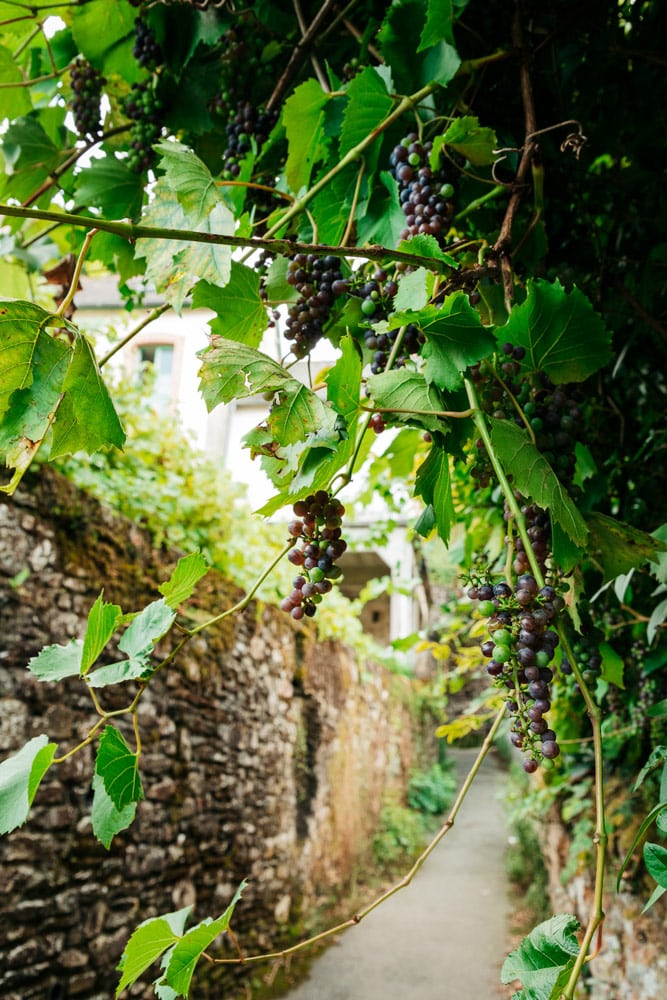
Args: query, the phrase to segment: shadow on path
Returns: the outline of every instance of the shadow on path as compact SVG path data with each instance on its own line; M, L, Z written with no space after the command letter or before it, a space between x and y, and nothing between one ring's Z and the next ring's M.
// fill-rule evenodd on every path
M313 962L308 979L287 994L286 1000L497 1000L508 993L498 983L508 939L508 888L503 859L507 840L504 812L499 796L505 784L505 775L492 752L486 759L460 811L456 823L411 883L347 932ZM453 750L459 787L478 751L474 750Z

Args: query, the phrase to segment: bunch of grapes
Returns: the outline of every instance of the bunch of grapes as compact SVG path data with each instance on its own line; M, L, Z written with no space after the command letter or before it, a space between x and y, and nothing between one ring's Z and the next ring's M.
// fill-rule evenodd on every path
M299 294L299 299L288 310L285 335L288 340L292 341L292 351L297 358L304 358L320 339L336 297L348 292L348 284L342 275L340 258L330 255L320 257L299 253L288 264L287 282L295 287Z
M406 226L400 237L404 239L419 233L431 235L440 240L445 237L451 225L454 207L452 200L455 190L452 181L454 175L444 167L433 170L429 162L432 146L430 141L421 143L417 134L413 132L404 138L393 150L390 156L391 172L398 182L400 203L406 220Z
M258 151L259 151L268 138L278 118L278 110L261 110L257 108L248 100L241 100L226 126L227 146L223 159L223 176L227 179L232 179L239 176L241 170L240 161L251 151L253 137Z
M371 367L372 374L377 374L385 371L392 348L399 334L399 329L395 328L383 333L377 333L373 328L365 332L364 336L366 347L374 352ZM392 368L399 368L404 367L410 357L418 354L425 341L424 333L414 324L408 324L404 331L403 337L397 354L392 363Z
M69 72L72 95L70 106L74 119L77 132L81 138L98 138L101 133L101 117L100 106L102 89L107 81L84 59L80 57L71 64Z
M289 552L288 559L292 564L300 569L300 574L293 579L293 591L281 602L281 609L289 613L294 620L301 620L304 616L311 617L315 615L317 606L324 595L332 590L332 581L341 578L342 571L336 562L348 547L342 536L342 520L345 510L342 504L327 491L320 490L293 504L293 512L297 517L288 524L289 534L297 540L297 545Z
M153 71L163 62L163 53L153 31L145 20L138 18L135 22L135 40L132 54L140 67Z
M551 708L551 683L554 672L549 665L560 637L548 626L565 604L550 585L540 588L532 574L523 574L518 577L514 590L505 582L474 585L468 591L469 598L479 601L479 613L489 616L487 627L490 637L482 643L481 650L488 661L486 669L495 686L504 692L508 711L512 720L510 739L513 744L524 752L523 768L528 773L534 773L540 765L547 766L561 753L556 736L544 717Z
M228 117L231 109L238 101L241 94L246 94L252 90L252 76L257 74L260 68L262 51L267 43L267 37L264 28L249 11L244 11L237 16L234 26L227 29L222 36L224 47L220 62L220 89L208 106L213 113Z
M130 132L130 148L128 164L133 171L141 173L149 169L155 161L154 145L162 135L162 125L163 105L150 80L140 83L134 83L124 105L125 114L133 123Z

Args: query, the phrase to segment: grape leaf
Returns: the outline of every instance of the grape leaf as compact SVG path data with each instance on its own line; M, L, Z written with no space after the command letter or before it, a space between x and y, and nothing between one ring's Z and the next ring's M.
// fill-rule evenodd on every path
M317 227L317 237L319 241L334 246L339 244L348 224L353 197L358 175L358 165L352 164L340 171L313 199L310 206L310 210Z
M134 23L137 15L128 4L120 3L114 4L114 18L108 18L106 0L93 0L84 6L77 6L72 15L72 32L79 49L97 70L106 75L116 74L129 84L141 79L143 73L132 53L132 45L127 43L134 35Z
M143 198L143 187L140 174L131 170L126 164L112 155L108 155L103 158L95 159L76 175L75 201L79 204L99 208L107 218L116 218L135 217L140 211Z
M53 439L50 451L50 459L83 450L91 454L103 447L111 445L121 449L125 441L125 434L102 377L90 344L86 338L80 335L76 339L62 388L63 396L54 423Z
M350 83L346 91L348 99L345 109L340 137L339 153L341 158L360 142L368 137L387 116L393 107L393 101L387 90L385 83L374 67L365 67ZM367 171L374 172L380 147L380 142L376 142L373 146L365 150L364 155Z
M105 789L117 810L121 811L131 802L137 802L145 798L138 770L138 755L132 752L119 730L113 726L107 724L100 738L96 760L95 771L103 780Z
M590 534L589 552L602 568L604 583L643 565L647 560L655 561L659 552L667 550L665 543L651 535L621 521L598 512L585 515Z
M189 290L200 278L215 284L224 285L229 280L231 268L231 248L220 244L149 238L137 239L135 255L147 259L146 274L179 314ZM220 196L210 212L194 224L183 208L177 194L172 191L165 177L160 177L155 186L152 200L142 213L142 224L162 228L181 229L220 235L231 235L234 231L234 218Z
M417 234L399 242L398 249L403 252L410 253L433 259L455 269L459 269L459 262L451 255L443 251L435 237L427 234Z
M455 119L448 128L444 134L435 138L430 158L430 162L433 169L440 168L440 151L445 146L449 146L476 166L488 165L494 162L495 158L493 151L498 145L496 134L491 128L480 126L478 119L473 116L464 116Z
M418 52L429 48L441 41L445 41L453 46L454 42L453 31L453 9L452 0L429 0L428 5L426 22L421 34Z
M179 560L169 580L161 584L158 588L169 608L175 609L192 595L198 582L207 574L210 568L205 558L198 550L180 559Z
M426 306L433 291L434 283L434 275L423 267L419 267L403 275L399 284L398 291L393 300L393 308L399 312L404 309L415 309L420 310Z
M27 818L36 793L40 783L51 764L58 744L48 742L48 737L43 734L32 739L16 754L0 763L0 835L10 832L23 824Z
M463 379L462 372L470 365L488 355L495 345L490 331L482 325L479 315L470 305L465 292L457 292L446 298L442 306L427 306L419 311L408 310L391 315L392 327L414 322L422 331L428 341L422 349L422 355L426 360L424 374L427 382L441 389L454 390L462 384Z
M32 108L28 87L20 86L23 82L23 75L19 66L11 51L4 46L0 46L0 83L4 86L0 87L0 120L16 118L29 113ZM12 83L18 85L12 87Z
M416 496L421 496L427 506L431 508L435 527L444 544L448 546L454 515L454 510L452 501L449 456L439 440L434 442L427 457L417 471L414 492ZM428 535L432 529L430 525L431 519L429 515L421 526L424 530L419 532Z
M571 969L579 950L579 945L575 934L579 927L579 922L575 917L561 913L538 925L523 940L519 947L510 953L504 962L501 973L501 981L506 984L518 978L527 992L517 994L518 998L533 997L537 1000L550 1000L553 988L565 969Z
M644 844L643 855L646 866L648 872L663 889L667 889L667 848L661 846L655 843L648 842Z
M91 817L93 833L102 844L108 850L115 835L128 827L133 822L136 812L136 802L130 802L119 811L107 793L101 776L95 772L92 779L93 800L91 810Z
M335 365L330 369L325 378L327 386L327 398L337 413L344 417L346 423L351 422L359 411L362 363L358 350L352 337L349 334L341 338L339 346L341 353L339 358Z
M540 279L529 281L526 301L513 308L507 323L495 331L500 343L506 341L526 349L526 355L522 362L523 367L532 370L542 370L557 384L583 381L610 360L610 333L584 294L576 288L567 293L557 279L553 284Z
M439 413L444 407L439 393L435 386L428 384L420 372L397 369L368 377L367 384L368 392L377 406L383 409L392 410L391 419L400 422L420 426L430 431L443 431L446 425Z
M203 162L190 148L175 140L165 140L154 147L160 154L159 166L164 173L165 179L170 189L175 193L190 224L198 224L208 216L220 202L220 196L214 180L209 170Z
M374 243L388 247L397 245L405 225L405 217L400 204L397 182L388 171L381 171L379 177L381 184L385 191L377 184L372 191L370 199L363 208L359 205L356 215L358 245Z
M624 669L625 664L623 659L609 643L601 643L599 646L599 652L602 659L601 670L602 679L624 690L625 686L623 681Z
M327 155L328 143L324 130L325 110L329 97L316 80L310 79L299 85L284 104L282 118L288 141L288 154L285 166L285 174L290 190L297 194L302 188L307 187L315 164Z
M32 117L20 117L12 122L2 136L2 150L5 161L5 169L8 175L5 179L3 193L13 196L22 201L29 197L49 175L59 163L61 154L38 121Z
M509 421L490 418L492 428L491 437L493 446L507 474L512 476L513 484L522 494L550 512L551 517L577 546L584 547L588 537L588 529L582 516L547 461L531 442L526 432Z
M188 931L176 944L167 965L164 979L176 992L177 996L187 997L193 973L201 955L219 935L228 929L237 903L247 884L244 879L238 888L231 902L221 917L215 920L206 920Z
M119 606L103 601L103 591L101 591L90 611L88 617L86 633L83 642L81 657L81 675L85 674L93 664L109 641L120 622L122 616L122 612Z
M200 390L209 411L213 410L218 404L229 402L235 398L242 398L266 391L275 391L291 382L296 382L281 365L266 355L249 346L215 336L211 338L211 345L198 354L203 361L199 372L200 380Z
M128 940L122 955L118 968L122 970L122 975L116 990L116 998L127 987L133 985L145 970L164 952L179 940L183 932L185 923L191 911L191 905L178 911L145 921L137 927Z
M258 348L267 325L267 315L266 308L260 296L260 278L257 272L243 264L233 261L231 265L230 281L222 288L206 281L200 281L195 285L193 293L193 307L212 309L218 317L209 321L211 331L228 339Z
M268 426L277 441L284 446L303 441L311 434L318 434L323 444L333 449L338 445L339 437L335 433L336 413L324 404L317 394L295 379L291 379L277 390L277 397L271 409L267 420Z
M66 645L59 645L55 644L44 647L37 655L29 660L28 668L39 681L50 682L56 682L67 677L81 675L82 655L84 644L82 640L73 639Z

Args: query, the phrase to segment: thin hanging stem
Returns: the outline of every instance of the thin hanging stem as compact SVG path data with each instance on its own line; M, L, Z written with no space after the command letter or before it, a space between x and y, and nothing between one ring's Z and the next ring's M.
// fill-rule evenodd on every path
M59 307L56 314L64 317L72 301L79 287L79 281L85 260L93 239L99 230L91 229L85 236L76 264L75 268L68 292Z
M98 363L100 369L117 353L136 337L141 331L171 308L171 303L165 303L160 306L155 308L152 312L126 335L119 343L115 345L102 357Z

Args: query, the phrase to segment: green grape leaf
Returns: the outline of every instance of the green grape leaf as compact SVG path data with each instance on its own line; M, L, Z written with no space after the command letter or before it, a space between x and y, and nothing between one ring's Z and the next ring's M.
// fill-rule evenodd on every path
M441 389L454 390L462 384L465 369L488 355L495 345L494 340L489 330L482 325L479 315L470 305L465 293L457 292L446 298L442 306L428 306L418 311L408 310L394 314L390 317L392 326L414 323L423 331L427 342L422 349L422 356L426 359L424 374L427 382Z
M387 247L393 247L399 243L401 234L405 226L405 217L400 204L397 182L388 171L381 171L379 175L380 185L376 185L372 191L370 199L363 207L359 205L356 215L357 235L359 246L374 243Z
M83 450L91 454L103 447L112 445L120 449L125 441L125 434L102 377L89 341L79 334L76 339L62 388L64 394L56 415L50 452L51 459Z
M667 546L665 546L651 562L650 569L651 573L663 584L667 583ZM650 534L661 543L667 543L667 524L663 524Z
M45 647L34 657L29 660L28 668L39 681L50 682L56 682L67 677L81 675L82 655L84 644L82 640L72 639L67 645L50 645Z
M427 506L428 514L419 528L421 518L414 527L421 534L428 536L434 525L445 546L448 546L451 532L451 526L454 520L454 511L451 490L449 456L439 442L434 442L427 457L417 471L414 492L416 496L421 496Z
M126 164L112 155L108 155L103 158L93 160L76 175L75 180L76 185L74 198L77 204L98 208L108 218L132 218L139 214L143 198L143 188L141 177L137 172L130 170Z
M284 104L282 118L288 140L288 154L284 170L289 188L296 194L303 188L308 186L312 171L317 162L326 157L329 144L325 134L325 110L329 97L316 80L310 79L299 85Z
M367 383L368 392L377 406L382 409L396 411L391 414L391 419L403 423L420 426L429 431L443 432L445 425L440 413L444 408L439 392L433 385L429 385L420 372L397 369L368 377Z
M585 515L590 535L589 550L592 556L599 564L603 572L603 584L621 575L626 574L633 568L638 568L648 561L655 561L659 552L667 550L666 544L651 535L621 521L598 512Z
M4 192L22 201L31 196L59 163L61 154L38 121L32 117L20 117L12 121L2 137L2 150L5 161L5 169L8 175L5 179Z
M220 202L220 197L214 180L209 170L199 157L188 147L175 140L165 140L154 147L160 154L159 166L169 187L177 196L179 202L188 219L189 224L197 224L206 218Z
M648 842L644 844L643 855L647 870L654 879L663 889L667 889L667 848L655 843Z
M440 154L443 146L449 146L476 166L488 165L494 162L495 158L494 152L498 145L496 134L491 128L480 126L478 119L473 116L463 116L454 120L444 134L435 138L430 158L430 162L433 169L438 169L440 165Z
M663 779L666 785L665 791L666 793L664 797L667 797L667 746L659 745L653 749L646 763L640 771L633 786L633 791L637 791L641 786L646 777L659 766L663 766Z
M166 599L162 598L147 605L133 620L123 635L119 643L119 649L126 653L131 657L143 657L151 654L154 644L169 631L176 617L176 612L167 604Z
M131 825L136 813L136 802L131 802L124 806L122 810L118 810L107 793L101 776L95 772L92 779L93 800L91 810L91 817L93 834L108 851L114 836Z
M414 254L429 258L442 263L450 267L458 270L459 266L459 262L454 257L442 250L442 249L434 236L426 234L417 234L399 242L398 249L403 252ZM460 295L464 293L456 293Z
M0 835L10 832L23 824L26 820L39 785L53 760L57 744L48 742L48 737L43 734L32 739L16 754L0 763Z
M118 968L122 970L122 975L116 990L116 998L127 987L133 985L147 968L180 939L187 919L191 911L191 905L180 910L145 921L137 927L128 940L122 955Z
M514 487L541 507L549 510L551 517L577 546L584 548L588 537L588 529L585 521L547 461L532 443L525 431L509 421L490 418L492 444L507 474L512 476Z
M583 381L610 360L610 333L584 294L575 288L568 293L557 280L553 283L540 279L528 281L527 299L522 303L514 307L506 324L495 329L499 342L508 341L515 345L524 347L527 353L521 364L526 369L544 371L555 384Z
M327 388L327 399L337 413L344 417L346 423L351 422L359 412L362 365L362 361L354 340L350 335L346 335L341 338L339 345L341 354L337 362L328 372L325 377Z
M393 307L398 312L411 309L421 310L426 306L433 292L435 278L433 273L419 266L412 271L402 276L398 287L398 291L393 300Z
M345 109L340 137L339 153L341 157L345 155L360 142L368 137L387 116L393 108L393 101L384 82L374 67L365 67L348 85L346 93L348 99ZM376 142L374 146L364 152L367 171L372 172L375 168L379 152L380 142Z
M571 969L580 948L576 935L580 922L574 917L562 913L538 925L524 938L519 947L510 953L504 962L501 973L501 981L506 984L516 979L520 980L525 990L516 995L522 1000L529 997L538 1000L550 1000L553 989L563 972Z
M418 51L420 52L433 46L442 40L454 46L453 27L454 16L452 0L428 0L427 16L425 24L421 34Z
M169 580L164 582L158 587L158 591L162 594L166 604L170 608L176 610L180 604L187 600L193 593L197 584L208 572L210 568L205 558L198 550L180 558Z
M231 902L221 917L215 920L206 920L193 928L182 937L175 946L167 964L164 977L166 984L176 991L177 996L187 997L193 973L201 955L219 935L228 929L236 906L247 884L244 879L238 888Z
M136 245L135 256L147 259L146 274L179 314L188 293L198 280L203 279L222 286L229 280L231 268L231 248L220 244L155 238L139 238ZM191 230L196 232L230 236L234 231L234 217L220 196L210 212L194 224L183 208L177 193L172 191L166 177L160 177L155 186L151 202L144 209L141 220L144 225L165 228Z
M211 345L199 353L202 363L199 373L200 379L200 390L209 412L221 403L229 402L235 398L243 398L267 391L274 391L291 382L296 382L281 365L264 354L247 345L215 336L211 340Z
M108 724L100 737L96 760L95 771L103 780L105 789L117 810L122 811L129 803L141 801L144 797L143 789L138 772L138 755L132 752L119 730Z
M433 0L433 9L428 11L425 24L423 0L403 0L403 2L389 6L385 19L377 36L385 61L391 68L394 75L396 92L407 94L433 80L444 86L454 77L461 63L456 48L444 40L432 42L439 32L443 40L451 26L446 14L439 31L436 21L441 8L439 0ZM421 50L422 42L430 47Z
M0 84L4 85L0 89L0 119L14 119L27 114L32 110L30 95L27 87L22 86L23 76L20 66L10 50L4 46L0 46Z
M211 332L239 343L243 343L255 348L259 346L267 326L267 313L266 308L260 296L260 276L255 270L233 260L229 282L223 288L205 281L199 281L195 286L193 292L193 307L210 309L216 313L218 317L209 321Z
M114 6L114 18L107 18L108 8L105 0L93 0L82 6L77 6L71 16L72 30L78 48L98 71L106 75L116 75L130 84L141 79L143 73L132 53L132 45L128 44L134 37L134 24L137 13L127 3L117 2Z
M317 394L295 379L291 379L277 390L276 399L267 418L268 427L276 439L284 446L303 441L311 434L318 434L324 444L332 448L337 446L339 438L334 432L336 417L335 412L324 404Z
M601 670L602 679L613 684L617 687L622 689L626 688L623 680L625 663L623 659L613 648L609 643L601 643L599 646L600 655L602 659Z
M103 601L103 591L101 591L97 598L88 615L87 628L83 643L80 673L83 675L87 673L111 638L120 623L122 616L122 612L119 606Z
M562 569L564 573L570 573L583 559L585 554L582 548L576 545L556 521L551 525L552 537L552 549L554 562Z
M310 205L310 211L317 227L318 241L334 246L339 244L348 224L353 197L358 175L358 165L352 164L342 170L315 196Z

